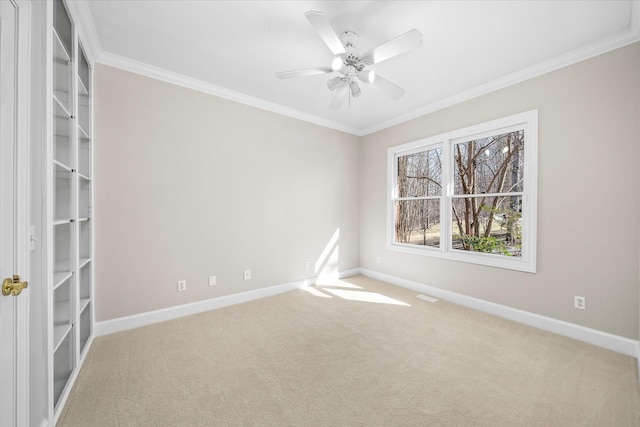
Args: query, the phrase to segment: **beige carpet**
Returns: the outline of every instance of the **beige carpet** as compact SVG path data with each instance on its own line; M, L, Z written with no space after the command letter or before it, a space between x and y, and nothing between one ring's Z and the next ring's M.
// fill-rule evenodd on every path
M58 423L58 427L147 426L640 426L638 381L636 359L441 301L432 304L414 297L417 293L359 276L328 285L290 293L95 339Z

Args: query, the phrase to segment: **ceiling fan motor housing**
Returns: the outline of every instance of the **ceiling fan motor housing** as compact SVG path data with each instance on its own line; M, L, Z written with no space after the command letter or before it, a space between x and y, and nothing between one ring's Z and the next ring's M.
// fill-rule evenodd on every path
M352 67L354 68L356 72L360 72L365 66L366 65L359 56L357 56L351 53L349 53L343 60L344 64L348 67Z
M358 37L356 33L352 31L346 31L342 33L341 37L341 41L343 45L347 48L351 47L355 47L358 40Z

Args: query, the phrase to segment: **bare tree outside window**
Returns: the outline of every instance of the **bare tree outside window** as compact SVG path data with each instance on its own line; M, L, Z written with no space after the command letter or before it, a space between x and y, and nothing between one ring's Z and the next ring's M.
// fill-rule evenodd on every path
M524 130L501 134L452 144L454 190L452 200L452 249L490 253L516 257L521 255L521 225L524 152ZM442 192L442 148L434 148L397 157L396 242L435 247L440 247L440 208Z
M440 247L440 197L442 193L442 148L436 148L398 157L397 172L397 189L398 199L396 203L396 238L397 242L436 247Z
M388 205L387 248L395 251L529 272L536 271L538 110L524 112L394 146L387 148Z
M455 225L452 237L452 248L480 252L485 252L510 256L521 256L522 241L521 230L524 151L524 132L520 130L459 143L453 145L454 167L454 197L452 201L452 215Z

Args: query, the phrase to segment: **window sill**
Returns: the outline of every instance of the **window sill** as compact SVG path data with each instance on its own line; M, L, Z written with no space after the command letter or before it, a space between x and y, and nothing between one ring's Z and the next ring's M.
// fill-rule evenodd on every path
M454 250L447 252L439 248L426 247L395 243L387 245L387 249L392 251L443 259L453 261L471 263L491 267L507 269L531 273L536 273L536 267L535 260L530 257L527 261L526 257L519 258L509 257L501 257L483 253Z

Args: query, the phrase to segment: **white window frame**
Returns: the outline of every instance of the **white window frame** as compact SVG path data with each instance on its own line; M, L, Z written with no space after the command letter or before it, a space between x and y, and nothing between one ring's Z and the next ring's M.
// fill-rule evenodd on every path
M440 258L532 273L536 273L537 227L537 186L538 142L538 109L486 122L388 148L387 153L387 249L394 251ZM510 132L515 130L524 130L524 180L522 193L515 193L522 196L522 257L515 257L452 249L452 201L454 197L454 161L451 149L455 143L476 138ZM396 207L397 195L397 161L398 157L442 146L442 193L440 197L440 247L433 247L395 242Z

